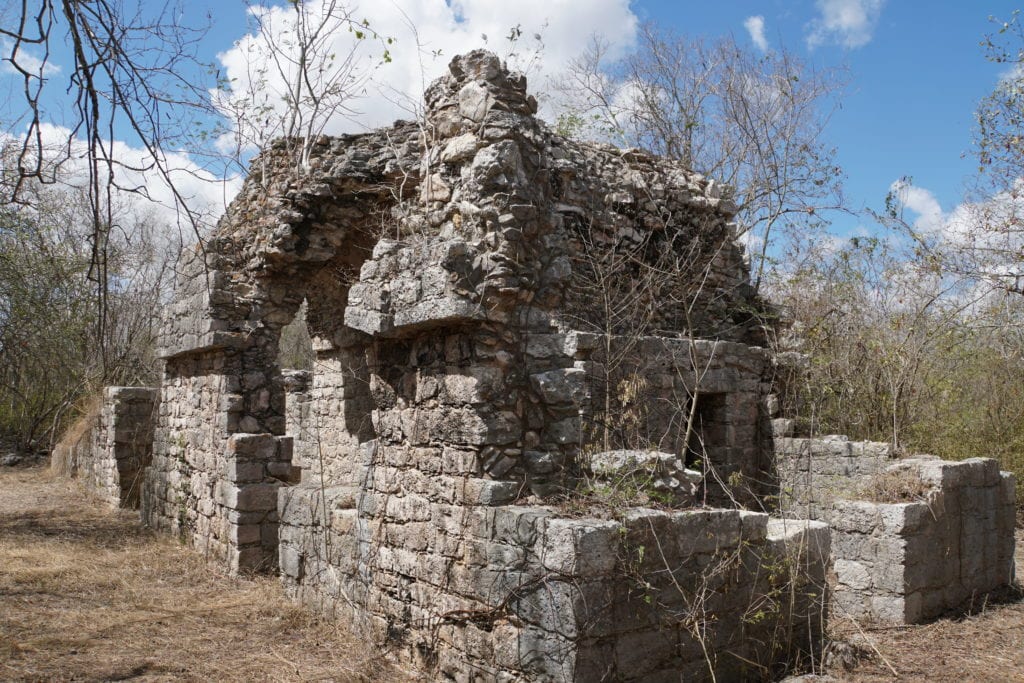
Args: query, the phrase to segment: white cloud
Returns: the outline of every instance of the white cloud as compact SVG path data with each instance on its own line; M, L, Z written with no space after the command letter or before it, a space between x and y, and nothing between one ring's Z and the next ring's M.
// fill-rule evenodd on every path
M520 0L516 2L496 2L492 0L379 0L354 7L352 17L365 21L376 34L395 40L389 47L392 63L380 64L384 45L373 37L359 40L346 28L332 32L322 52L333 55L351 72L347 82L358 84L343 108L332 113L321 131L327 134L353 133L389 124L397 118L411 118L426 86L444 72L452 56L483 46L508 59L510 67L527 70L534 94L543 89L545 73L556 73L583 50L591 35L601 34L611 42L611 59L622 55L633 43L639 21L625 0ZM271 55L261 37L249 33L218 57L232 86L228 95L244 104L243 110L253 112L252 93L256 93L256 107L266 107L264 120L278 120L285 109L285 80L272 65ZM293 10L289 7L272 6L256 9L269 29L272 44L286 46ZM330 0L308 0L307 7L315 16L330 4ZM516 41L507 40L514 28L520 33ZM289 56L295 51L287 46L283 52Z
M117 188L114 193L114 202L123 208L147 213L169 231L168 235L179 235L186 241L193 241L192 222L183 214L175 193L204 227L209 228L222 214L241 187L242 179L237 174L223 179L198 165L188 154L174 152L164 153L161 161L174 188L154 169L154 159L146 149L115 141L108 151L113 163L113 179ZM43 149L44 165L48 169L48 176L62 187L85 190L89 183L87 155L89 143L74 136L69 128L43 123L39 128ZM4 135L9 141L12 136Z
M940 204L932 192L924 188L914 186L903 180L896 180L890 187L898 206L909 210L915 215L910 225L922 236L938 240L947 246L958 248L976 248L996 251L1017 252L1024 246L1024 232L1019 229L1024 211L1024 180L1018 178L1011 191L999 193L982 201L960 203L947 213L943 211Z
M933 194L924 188L915 188L901 181L894 182L892 187L900 204L918 215L912 225L921 235L934 241L952 262L954 270L998 288L1021 288L1024 284L1024 275L1019 256L1024 250L1024 179L1017 179L1007 191L998 193L981 201L961 203L948 213L943 212Z
M890 191L900 205L918 215L913 224L916 229L931 234L935 234L943 231L947 218L933 193L927 189L911 185L906 180L897 180L891 184Z
M753 43L762 52L767 52L768 48L768 43L765 34L765 22L763 16L758 15L749 17L744 21L744 27L748 32Z
M37 76L48 76L56 74L61 71L59 66L49 61L44 60L32 54L22 45L16 46L12 41L4 39L0 44L3 51L3 57L0 61L0 70L4 73L21 75L21 69Z
M827 43L835 43L847 48L861 47L870 42L882 10L885 0L816 0L818 15L809 25L807 40L808 47L812 49Z

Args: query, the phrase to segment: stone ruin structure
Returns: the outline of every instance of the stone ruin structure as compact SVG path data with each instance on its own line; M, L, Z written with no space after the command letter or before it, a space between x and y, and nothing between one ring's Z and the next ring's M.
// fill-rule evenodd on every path
M825 521L831 526L834 581L832 607L847 616L890 624L918 623L969 603L981 604L985 595L1014 582L1015 481L1012 474L999 471L996 460L975 458L953 463L926 456L896 459L890 443L851 442L841 436L816 439L783 437L776 440L781 504L787 515Z
M85 423L74 432L64 435L51 457L54 469L67 476L77 476L100 498L115 507L138 508L143 472L151 460L153 440L153 417L157 390L143 387L105 387L99 409L86 416Z
M207 242L187 257L160 340L165 373L153 409L152 439L141 478L141 515L147 525L176 534L229 571L279 571L287 591L312 606L338 615L436 679L464 681L765 680L818 655L828 608L827 569L841 566L829 528L877 539L890 532L888 511L841 516L838 507L774 518L765 510L808 508L779 499L781 485L797 481L798 457L776 461L768 406L774 368L732 220L736 208L718 183L645 152L569 141L540 124L524 77L508 72L494 55L479 51L453 59L449 73L426 90L426 119L361 135L312 141L304 165L296 165L298 141L280 141L254 161L244 188ZM946 534L967 511L1012 516L1012 486L986 463L976 482L986 493L951 494L945 474L954 465L926 463L949 513L931 534ZM288 372L278 364L281 330L304 309L315 357L312 371ZM1007 581L1006 528L1000 516L979 542L993 581ZM854 557L869 546L841 535L851 571L857 562L881 591L881 540L870 564ZM931 613L926 592L904 590L884 607L906 615ZM902 524L893 543L909 556L911 523ZM951 599L977 587L965 584L942 594Z

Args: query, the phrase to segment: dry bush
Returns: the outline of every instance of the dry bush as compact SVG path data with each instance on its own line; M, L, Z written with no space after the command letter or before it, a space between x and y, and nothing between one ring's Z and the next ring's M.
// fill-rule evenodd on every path
M90 680L281 681L304 680L354 681L403 680L383 659L382 655L338 623L319 616L286 599L277 580L269 577L237 578L217 574L201 557L170 539L140 528L136 513L111 510L91 500L75 482L55 479L53 474L37 468L0 471L0 680Z
M62 476L75 476L77 469L77 455L82 447L87 447L98 424L103 404L102 394L97 393L85 400L80 408L80 415L61 436L51 453L50 464L51 470L56 474Z
M865 500L878 503L905 503L925 500L932 487L923 481L916 470L908 468L894 468L876 474L868 478L866 482L855 490L852 497L858 500Z

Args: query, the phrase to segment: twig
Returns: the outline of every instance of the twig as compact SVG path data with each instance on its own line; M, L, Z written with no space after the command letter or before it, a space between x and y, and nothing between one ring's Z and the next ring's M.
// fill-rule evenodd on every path
M886 666L892 673L894 677L899 678L899 673L877 647L872 639L867 634L856 620L852 618L849 614L844 614L843 616L852 623L871 648L878 656Z

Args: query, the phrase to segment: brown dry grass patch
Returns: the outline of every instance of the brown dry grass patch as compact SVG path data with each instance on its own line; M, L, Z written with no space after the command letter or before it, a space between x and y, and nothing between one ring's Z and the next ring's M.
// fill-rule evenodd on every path
M923 481L918 471L912 468L901 467L887 470L876 474L870 477L867 482L856 490L852 498L856 500L864 500L879 503L901 503L925 500L933 488Z
M63 433L60 439L54 447L50 459L50 466L54 473L64 476L72 476L77 465L73 460L72 453L83 446L86 442L92 438L93 431L98 425L99 419L103 404L103 397L101 393L94 393L82 402L79 415L75 420Z
M135 512L111 510L91 499L76 483L58 479L41 467L25 469L0 469L0 681L98 681L121 680L168 681L393 681L402 679L373 648L337 623L315 615L288 600L274 577L234 578L218 574L197 555L175 541L140 528Z

